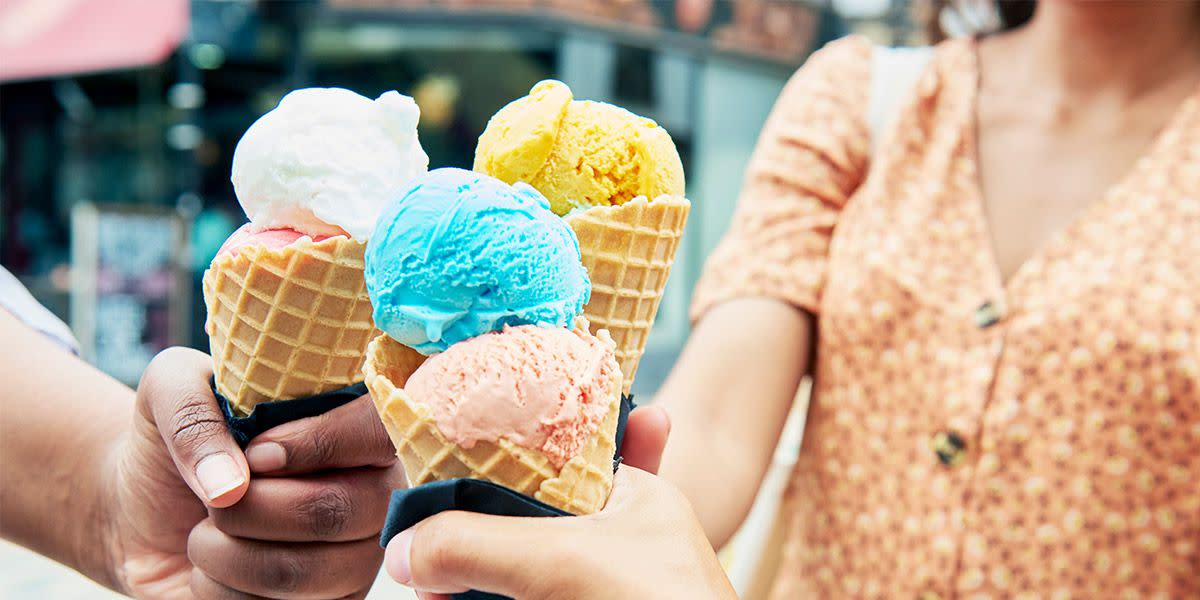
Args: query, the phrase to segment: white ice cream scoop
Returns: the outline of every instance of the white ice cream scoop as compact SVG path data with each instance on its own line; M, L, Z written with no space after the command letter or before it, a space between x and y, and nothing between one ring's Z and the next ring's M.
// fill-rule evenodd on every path
M407 187L412 179L428 170L428 158L419 142L416 129L420 112L413 99L390 90L374 100L341 88L305 88L287 94L276 108L259 118L245 133L234 152L231 178L237 198L255 229L290 228L310 236L346 233L359 240L369 236L384 205Z

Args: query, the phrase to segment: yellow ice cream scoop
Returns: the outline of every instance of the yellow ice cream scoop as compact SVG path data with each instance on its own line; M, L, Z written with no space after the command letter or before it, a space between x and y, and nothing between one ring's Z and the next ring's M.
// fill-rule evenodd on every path
M555 213L563 215L578 207L620 205L639 196L653 199L663 195L684 195L684 175L679 155L668 133L654 121L606 103L574 100L570 90L562 81L546 80L535 85L528 95L511 102L492 117L479 140L473 169L510 183L523 181L533 186L549 199Z

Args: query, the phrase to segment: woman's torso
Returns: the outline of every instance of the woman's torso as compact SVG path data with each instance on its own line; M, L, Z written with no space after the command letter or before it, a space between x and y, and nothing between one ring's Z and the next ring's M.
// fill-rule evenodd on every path
M992 247L980 192L973 138L977 64L970 40L943 43L873 159L869 176L841 212L829 251L827 281L821 301L815 389L799 464L786 498L790 532L775 597L1069 598L1179 598L1200 596L1200 299L1200 132L1200 94L1193 94L1130 172L1050 239L1003 282Z

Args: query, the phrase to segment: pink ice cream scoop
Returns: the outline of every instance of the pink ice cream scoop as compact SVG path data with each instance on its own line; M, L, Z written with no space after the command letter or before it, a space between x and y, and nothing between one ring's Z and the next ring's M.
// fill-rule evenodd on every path
M310 237L315 243L331 237L327 235L310 236L292 229L286 228L256 229L252 223L247 223L235 231L224 243L218 251L217 256L236 256L240 250L252 246L262 246L269 250L279 250L291 244L304 237Z
M468 449L480 440L494 442L504 438L524 448L540 450L558 469L580 451L608 412L614 375L619 370L612 341L604 331L599 338L584 331L524 325L489 333L450 346L446 351L432 356L411 375L404 387L412 399L429 407L441 433L451 442Z

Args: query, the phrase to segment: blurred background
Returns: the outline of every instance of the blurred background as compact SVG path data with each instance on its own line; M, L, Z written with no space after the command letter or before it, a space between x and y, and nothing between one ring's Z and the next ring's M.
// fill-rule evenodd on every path
M878 0L716 0L708 14L680 16L682 2L643 0L4 0L0 10L0 261L76 331L88 360L131 385L155 352L176 343L207 349L199 278L225 237L245 220L228 181L233 150L243 131L291 89L310 86L342 86L373 98L391 88L413 96L422 108L419 135L433 166L470 167L476 141L491 114L545 77L562 79L582 98L611 102L659 121L672 135L683 157L694 214L635 389L644 398L658 387L686 335L688 297L706 255L725 228L748 156L766 114L784 81L814 48L849 32L863 32L883 43L921 43L924 4Z
M390 88L415 97L422 111L419 135L433 166L471 167L475 143L491 114L545 77L562 79L582 98L614 103L656 120L671 133L683 157L693 213L634 391L644 400L652 397L686 338L689 296L705 257L726 228L749 154L768 111L786 79L814 49L839 36L860 32L885 45L926 44L935 0L402 0L1 0L0 5L0 262L74 329L87 360L132 385L154 353L173 344L208 349L199 280L224 238L245 221L229 182L232 151L244 130L291 89L310 86L342 86L373 98ZM0 587L22 598L98 597L96 589L65 575L56 579L35 568L36 559L4 546ZM726 561L742 594L753 597L757 550L727 550ZM770 532L769 520L750 520L752 549ZM795 444L784 443L780 461L785 464Z

